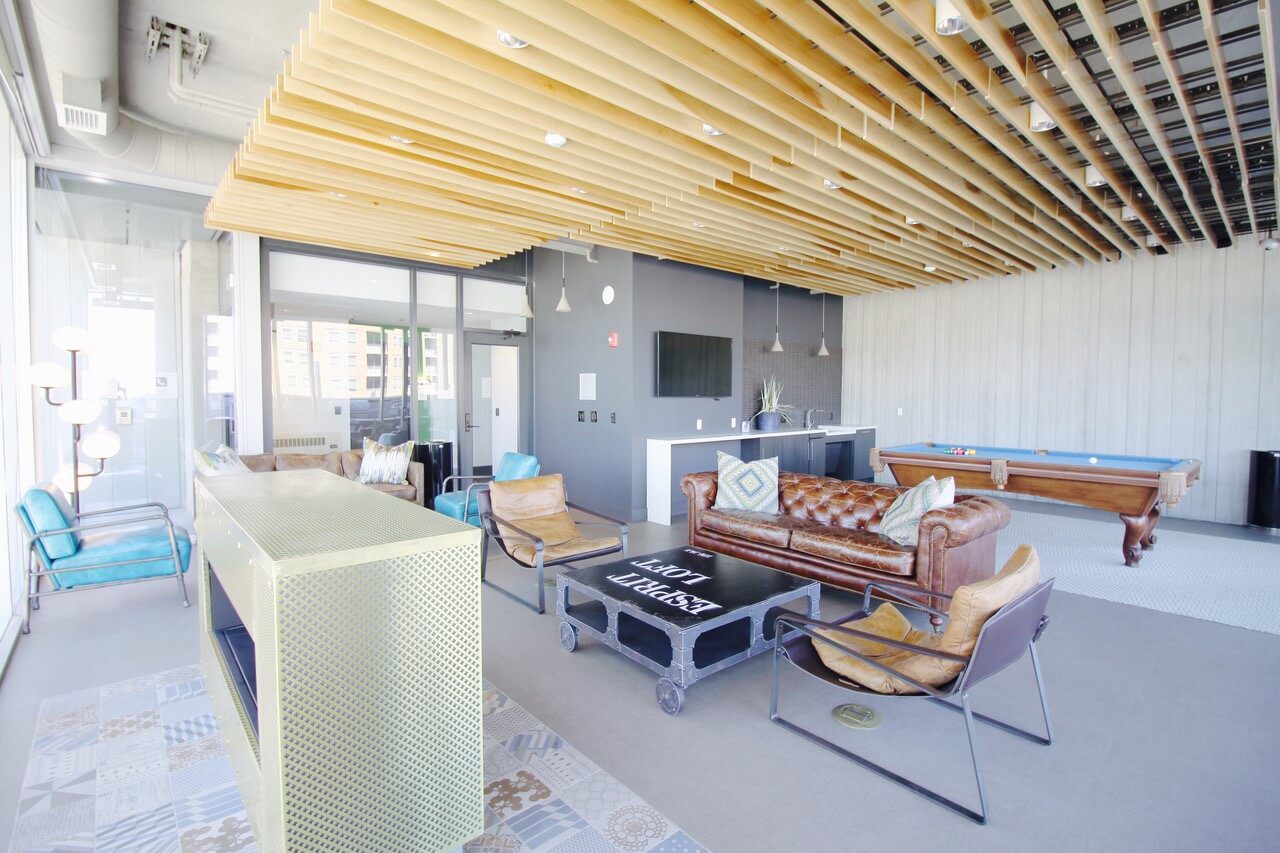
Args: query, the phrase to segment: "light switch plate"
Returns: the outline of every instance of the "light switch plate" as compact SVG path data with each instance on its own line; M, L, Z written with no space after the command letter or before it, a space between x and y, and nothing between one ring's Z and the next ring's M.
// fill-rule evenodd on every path
M732 416L731 421L731 429L736 429L737 427L737 418Z
M702 423L703 425L702 419L697 419L696 422L696 430L701 431L702 429Z
M903 416L904 411L902 407L898 407L900 408L897 408L897 416Z

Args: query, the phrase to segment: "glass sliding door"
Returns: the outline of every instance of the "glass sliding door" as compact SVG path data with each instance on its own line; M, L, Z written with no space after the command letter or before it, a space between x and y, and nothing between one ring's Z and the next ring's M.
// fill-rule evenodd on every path
M417 389L417 441L444 441L456 443L458 424L457 362L457 275L450 273L418 271L416 275L416 319L419 347Z
M410 274L409 269L273 250L269 255L271 366L271 443L276 452L315 453L362 448L364 438L397 442L408 440L411 432Z

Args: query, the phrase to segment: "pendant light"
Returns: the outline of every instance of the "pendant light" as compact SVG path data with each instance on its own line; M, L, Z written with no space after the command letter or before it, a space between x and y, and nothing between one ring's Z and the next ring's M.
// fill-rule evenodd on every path
M775 309L775 339L771 348L771 352L780 353L784 351L780 338L780 289L781 287L780 282L776 282L774 288L776 292Z
M825 291L822 295L822 333L821 344L816 354L819 357L829 357L830 354L825 342Z
M961 14L951 0L935 0L935 32L940 35L947 36L958 34L968 28L968 22Z
M567 299L565 269L565 254L562 250L561 254L562 258L562 290L560 299L555 309L557 313L567 313L572 311L571 307Z
M525 319L532 319L534 316L531 304L529 286L529 257L530 251L525 251L525 271L524 302L521 314Z

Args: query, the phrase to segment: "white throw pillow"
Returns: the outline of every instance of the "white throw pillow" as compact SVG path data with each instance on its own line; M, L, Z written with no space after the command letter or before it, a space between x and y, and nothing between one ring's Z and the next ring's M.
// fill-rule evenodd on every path
M918 543L918 529L921 518L931 509L941 506L949 505L954 499L954 478L947 478L950 483L950 502L940 503L946 496L944 484L931 476L900 495L881 517L878 531L900 545L915 547Z
M212 451L198 449L194 451L194 462L197 472L204 476L216 476L232 474L252 473L234 450L224 444L220 444Z
M412 441L393 446L384 445L369 438L364 438L361 466L357 478L358 482L366 484L387 484L402 485L406 483L407 471L414 445Z
M746 462L722 451L717 451L717 493L714 508L744 510L775 514L778 512L778 457Z

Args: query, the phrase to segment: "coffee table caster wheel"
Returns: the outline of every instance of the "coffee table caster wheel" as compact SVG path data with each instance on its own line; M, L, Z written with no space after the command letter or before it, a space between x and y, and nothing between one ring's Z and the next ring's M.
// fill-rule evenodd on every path
M559 638L561 646L568 652L572 652L576 650L578 643L578 629L567 622L561 622L559 629Z
M684 690L667 677L658 680L655 691L657 702L661 709L669 715L676 715L682 710L684 703Z

